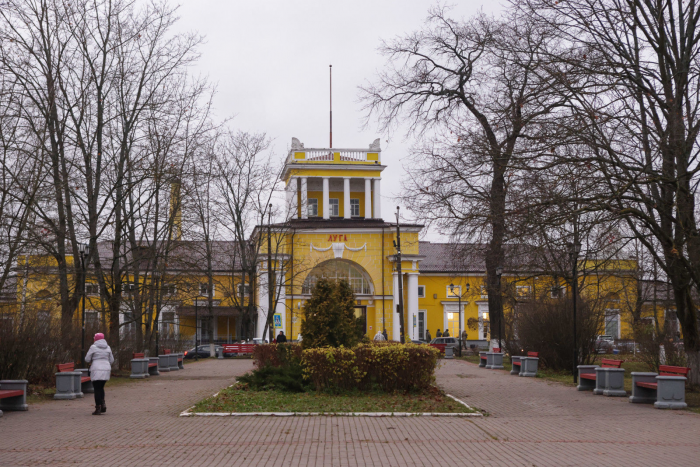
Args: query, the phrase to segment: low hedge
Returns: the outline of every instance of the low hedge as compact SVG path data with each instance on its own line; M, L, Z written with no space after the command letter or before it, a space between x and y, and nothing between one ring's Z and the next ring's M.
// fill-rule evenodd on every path
M273 344L256 345L253 352L254 365L258 368L262 368L266 366L279 367L283 366L290 358L292 359L301 360L302 353L302 349L300 345L291 343L287 344L281 344L271 343Z
M318 391L323 390L339 391L357 389L366 390L376 388L389 392L394 391L403 391L426 390L434 381L434 373L440 353L438 349L426 345L386 343L382 345L372 344L359 344L351 349L342 347L328 347L307 349L302 351L302 363L304 374Z

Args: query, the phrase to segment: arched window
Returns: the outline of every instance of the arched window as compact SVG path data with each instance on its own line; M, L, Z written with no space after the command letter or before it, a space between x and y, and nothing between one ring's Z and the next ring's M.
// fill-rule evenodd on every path
M359 266L347 261L339 260L330 260L316 266L309 274L303 284L301 293L310 294L319 278L324 278L337 281L346 280L350 285L355 294L372 294L371 283L367 275Z

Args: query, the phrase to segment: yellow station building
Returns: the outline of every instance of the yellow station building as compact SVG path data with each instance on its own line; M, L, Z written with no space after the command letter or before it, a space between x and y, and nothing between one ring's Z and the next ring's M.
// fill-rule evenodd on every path
M488 298L485 289L484 246L420 241L423 225L401 223L401 275L397 267L397 225L391 214L382 213L381 192L382 175L387 166L382 163L382 151L378 140L363 149L307 148L294 137L281 177L285 184L288 216L284 222L256 227L251 236L261 247L257 278L251 285L237 269L235 243L226 241L214 242L210 279L195 266L204 262L194 241L178 240L179 259L171 261L161 280L165 292L160 307L161 332L192 339L196 330L201 341L229 342L241 339L241 310L252 298L258 314L254 321L254 335L262 339L268 313L267 270L273 270L275 336L281 329L292 339L298 337L304 315L304 307L318 278L325 277L347 280L357 296L356 314L365 318L367 334L370 338L385 328L390 339L400 339L400 324L397 309L400 288L403 293L406 338L424 339L446 329L456 338L459 329L466 330L468 343L485 347L490 339ZM630 311L640 299L635 260L616 260L603 263L581 262L581 270L588 270L582 294L602 298L607 315L601 331L622 339L631 335ZM511 312L516 304L551 290L552 298L567 293L564 280L541 270L517 267L518 246L507 245L502 283L511 300L506 302L506 313ZM16 279L18 302L25 303L32 295L50 314L56 293L46 256L20 257ZM88 274L87 298L85 314L89 323L104 323L104 308L97 285ZM127 295L146 290L150 278L146 275L137 281L131 276L124 288ZM122 321L127 331L135 326L126 307ZM110 259L110 244L100 244L100 257ZM669 308L669 299L653 306ZM645 316L651 316L649 303L645 303ZM268 231L271 239L268 264Z

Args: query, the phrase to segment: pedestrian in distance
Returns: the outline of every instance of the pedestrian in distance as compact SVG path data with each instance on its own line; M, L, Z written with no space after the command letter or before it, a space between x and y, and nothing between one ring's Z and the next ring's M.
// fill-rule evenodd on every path
M440 330L440 328L438 328L436 334L436 338L444 337L443 336L443 335Z
M466 350L467 348L467 343L468 335L466 330L463 330L462 333L461 337L462 343L462 348Z
M450 334L448 329L445 329L445 330L442 335L442 337L450 337Z
M384 340L387 341L388 341L388 334L385 328L382 333L384 337Z
M104 388L106 383L110 378L112 365L114 362L114 357L111 349L104 337L104 333L96 333L94 336L94 341L85 357L86 363L91 363L90 368L90 377L94 388L95 410L91 415L100 415L106 412L105 393Z
M287 341L286 336L285 336L283 331L280 331L276 339L276 343L280 344L281 343L286 343Z
M384 336L381 331L378 330L378 331L374 337L373 340L376 342L384 341L386 340Z
M425 337L427 342L431 342L432 338L429 330L426 330L426 335Z

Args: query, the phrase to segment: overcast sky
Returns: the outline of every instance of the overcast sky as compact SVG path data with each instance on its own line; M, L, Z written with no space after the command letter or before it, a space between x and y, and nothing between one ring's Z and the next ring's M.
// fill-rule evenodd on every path
M396 202L393 198L400 192L403 171L402 162L411 144L399 131L387 142L387 135L379 134L375 122L363 129L363 114L358 99L358 86L374 77L386 60L376 51L381 41L421 28L433 0L357 0L353 1L271 0L244 1L236 0L181 0L179 28L198 31L207 37L197 69L219 87L215 104L218 117L235 116L231 126L242 130L267 133L273 140L273 150L280 159L286 156L292 137L297 137L308 147L328 147L329 64L333 64L333 146L339 148L365 148L378 136L382 139L382 163L388 166L382 174L382 213L385 220L393 220ZM461 0L452 9L452 17L467 17L479 11L496 12L502 0ZM438 239L434 234L427 238Z

